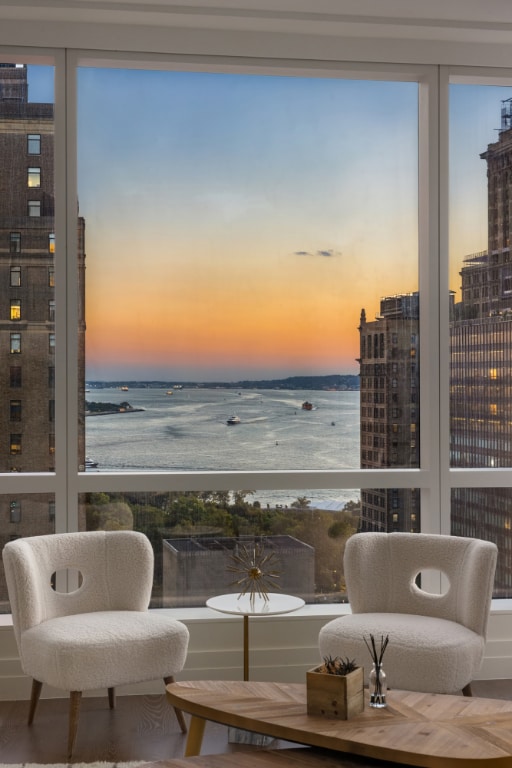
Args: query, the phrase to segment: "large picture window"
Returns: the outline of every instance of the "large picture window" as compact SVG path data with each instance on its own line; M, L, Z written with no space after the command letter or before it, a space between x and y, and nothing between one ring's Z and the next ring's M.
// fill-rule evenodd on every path
M78 463L92 472L167 472L306 471L419 466L416 414L411 424L411 402L418 389L417 338L419 331L417 193L418 136L418 83L403 82L86 68L78 71L78 190L86 234L85 454ZM336 548L340 557L344 539L364 522L364 529L409 529L411 514L419 515L419 505L407 490L359 492L348 489L310 488L293 490L248 488L241 521L237 516L238 493L231 491L224 501L199 499L193 512L167 519L166 536L190 540L235 537L243 530L258 537L274 531L298 535L297 514L320 519L325 530L346 526ZM389 444L391 405L399 409L400 436ZM390 361L400 361L394 401L391 396ZM317 589L308 587L307 600L326 593L325 579L316 579ZM361 338L371 338L366 355L360 354ZM362 419L359 400L372 403ZM372 115L382 107L378 131ZM146 513L144 525L150 525L153 513ZM211 506L219 505L213 524ZM299 542L312 546L305 533Z
M347 600L341 564L346 537L362 531L440 531L491 538L501 548L495 596L510 596L507 489L491 477L494 470L510 470L507 343L512 274L507 216L509 175L504 148L512 117L507 87L450 85L449 111L444 115L435 70L375 67L317 71L220 65L177 69L175 62L97 63L70 51L54 99L54 66L7 64L0 76L20 81L23 110L38 115L11 137L10 106L0 104L0 151L16 159L16 183L8 187L0 259L3 265L4 363L0 377L0 415L4 428L0 533L5 537L68 530L135 528L145 532L153 544L157 566L152 607L199 607L212 592L233 589L223 565L237 544L264 540L282 558L284 588L317 603ZM175 581L176 568L190 551L202 553L185 580ZM10 503L23 497L23 516L11 522ZM443 277L449 235L449 281ZM468 112L474 116L475 137L466 124ZM442 196L449 182L449 207Z

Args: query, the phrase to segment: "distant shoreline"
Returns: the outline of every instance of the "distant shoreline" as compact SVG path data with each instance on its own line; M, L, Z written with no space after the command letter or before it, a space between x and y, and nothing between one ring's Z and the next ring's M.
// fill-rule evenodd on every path
M152 381L132 381L128 380L102 381L88 380L85 387L90 390L99 389L119 389L123 388L134 389L164 389L168 390L189 388L200 389L237 389L306 390L333 391L360 391L360 376L353 374L333 374L324 376L295 376L282 379L247 380L232 382L205 382L185 381L179 382L175 380L167 381L156 380Z
M112 415L129 413L140 412L146 410L143 408L135 408L125 401L120 404L85 401L85 417L91 416Z

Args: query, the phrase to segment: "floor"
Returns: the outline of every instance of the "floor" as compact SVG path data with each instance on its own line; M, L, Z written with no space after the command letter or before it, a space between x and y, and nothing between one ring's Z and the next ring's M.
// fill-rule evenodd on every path
M186 737L180 731L173 711L163 695L118 696L116 710L109 710L107 698L84 698L73 762L109 761L114 762L139 760L152 761L183 756ZM0 702L0 759L2 763L23 763L27 762L50 763L66 762L68 707L67 699L41 699L33 725L29 728L26 724L28 705L26 701ZM207 722L202 752L212 754L251 749L247 745L230 742L228 730L223 726ZM477 681L473 683L473 695L491 698L512 699L512 681L507 680ZM291 746L273 742L272 747Z

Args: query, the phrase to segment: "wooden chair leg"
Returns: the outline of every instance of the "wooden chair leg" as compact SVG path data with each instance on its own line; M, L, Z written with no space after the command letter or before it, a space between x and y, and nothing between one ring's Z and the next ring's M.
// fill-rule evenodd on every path
M472 697L473 693L472 695L471 683L468 683L462 690L463 695L465 696Z
M108 689L108 693L109 705L110 709L115 709L116 703L116 698L115 689L116 688L112 687Z
M82 693L81 691L70 691L70 698L69 722L68 739L68 760L71 759L76 738L79 718Z
M30 703L28 719L28 725L32 724L37 706L40 696L42 688L42 682L33 679L32 684L31 696Z
M173 707L179 725L182 733L187 733L187 726L184 717L183 713L179 708ZM164 678L165 685L167 685L175 682L174 676L168 676Z

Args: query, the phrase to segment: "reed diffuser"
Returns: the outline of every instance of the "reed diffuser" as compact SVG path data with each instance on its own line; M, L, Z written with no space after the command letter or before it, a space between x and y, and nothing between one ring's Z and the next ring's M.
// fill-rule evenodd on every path
M389 634L385 638L381 635L379 650L375 641L374 635L370 634L370 643L366 637L363 638L371 655L373 664L369 676L369 683L370 697L369 704L371 707L380 708L386 707L386 702L387 684L386 675L382 667L382 660L389 641Z

